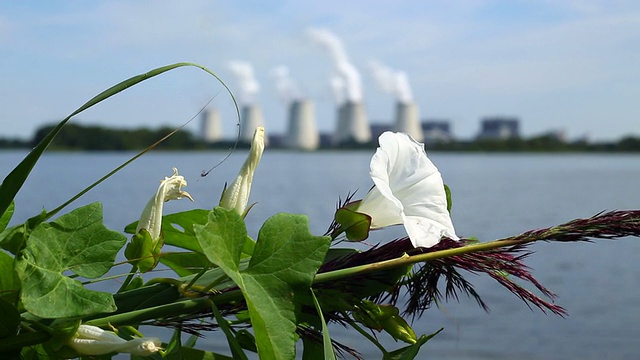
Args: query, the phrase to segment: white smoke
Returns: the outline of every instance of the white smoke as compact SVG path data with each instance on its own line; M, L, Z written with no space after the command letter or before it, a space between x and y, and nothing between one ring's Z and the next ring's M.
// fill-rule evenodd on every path
M276 89L281 100L286 104L288 104L293 101L299 100L302 98L302 94L295 80L291 77L289 69L285 66L279 66L274 68L270 71L270 75L275 81Z
M361 102L362 98L362 89L360 75L354 65L350 63L341 40L335 34L328 30L315 28L307 31L312 40L323 46L324 49L328 51L332 58L336 72L342 83L338 86L334 86L335 80L332 79L332 87L336 98L345 101ZM342 94L336 94L335 91L340 91Z
M409 103L413 101L412 91L411 90L406 73L402 71L398 71L388 67L377 61L371 61L369 65L374 78L383 91L394 95L400 103Z
M249 62L243 61L230 61L227 66L235 76L240 87L240 99L243 104L253 104L256 95L261 87L254 76L254 71L252 66Z
M346 92L346 87L345 82L342 77L333 75L330 79L330 87L331 87L335 102L340 105L343 104L347 101Z

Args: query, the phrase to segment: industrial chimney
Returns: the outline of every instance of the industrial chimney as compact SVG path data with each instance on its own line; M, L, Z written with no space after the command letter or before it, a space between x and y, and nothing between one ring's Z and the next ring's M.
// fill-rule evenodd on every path
M251 143L255 130L259 126L264 126L263 114L261 108L255 104L245 105L242 107L241 118L240 141L244 143ZM265 137L265 145L269 144L268 143L268 137Z
M287 144L288 147L308 151L316 150L319 145L319 135L316 126L314 112L314 107L313 103L307 100L296 100L291 103L289 110L289 118Z
M201 135L203 140L210 143L220 141L222 137L222 131L219 112L215 109L205 109L201 115Z
M407 133L409 135L419 142L424 141L424 136L419 119L418 108L414 102L402 102L398 101L396 105L394 131Z
M339 106L338 111L338 123L334 139L334 144L339 145L345 143L352 142L360 144L366 143L371 141L371 130L369 126L363 104L360 102L347 101Z

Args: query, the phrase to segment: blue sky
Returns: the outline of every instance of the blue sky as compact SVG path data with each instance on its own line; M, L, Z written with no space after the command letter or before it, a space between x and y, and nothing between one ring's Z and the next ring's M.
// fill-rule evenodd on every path
M339 37L351 62L360 73L367 112L371 122L391 121L395 97L380 90L368 68L373 59L395 70L405 72L422 118L450 118L455 135L464 138L476 135L481 117L495 115L520 116L523 135L532 135L551 130L565 130L570 139L586 135L595 140L614 140L631 133L640 136L640 2L632 0L444 1L240 1L75 1L0 1L0 136L29 137L39 125L63 118L100 91L124 79L156 67L180 61L191 61L207 66L227 82L234 92L240 93L239 84L227 64L237 60L250 62L260 87L254 101L262 106L268 132L283 132L286 127L286 105L278 95L271 70L285 65L303 96L315 101L318 129L330 132L335 126L335 102L328 80L335 70L329 54L307 36L308 28L325 28ZM229 99L213 79L196 69L181 69L148 82L76 117L79 123L125 127L179 125L193 116L210 99L223 116L225 136L232 137L235 122Z

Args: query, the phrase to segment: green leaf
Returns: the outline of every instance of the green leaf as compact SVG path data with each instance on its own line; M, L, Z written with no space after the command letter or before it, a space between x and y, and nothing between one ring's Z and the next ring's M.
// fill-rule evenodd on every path
M250 311L259 353L266 358L289 359L295 356L296 313L302 298L307 296L316 272L322 263L330 244L330 238L311 235L308 228L308 218L300 215L279 214L267 220L261 229L249 266L243 273L244 287L243 291Z
M187 347L181 347L181 349L173 352L164 357L164 359L169 360L182 360L186 359L193 360L235 360L228 356L215 353Z
M20 315L17 309L11 304L0 298L0 319L3 319L0 322L0 339L7 337L14 336L17 334L21 320Z
M196 252L170 252L161 254L160 262L174 270L179 276L187 276L201 272L203 268L207 268L210 263L204 255Z
M218 207L208 214L208 222L204 225L194 225L195 234L200 247L204 252L208 260L222 268L225 273L240 286L242 281L239 274L239 268L242 251L247 237L247 233L243 218L234 210L230 210Z
M436 332L429 335L423 335L418 339L416 343L391 352L384 355L383 360L411 360L417 357L421 347L428 341L444 329L442 328Z
M16 271L22 283L21 299L26 310L37 316L51 318L84 316L102 312L111 312L116 310L112 295L108 293L89 290L83 287L80 282L63 275L63 272L70 270L85 278L96 278L105 274L113 265L116 255L127 240L122 234L108 229L102 224L102 207L100 203L94 203L75 210L50 223L42 223L33 230L24 249L19 255L16 262Z
M344 232L348 240L356 242L362 241L368 238L371 221L371 217L365 214L356 212L346 208L339 208L335 214L335 221L341 225L336 232L334 237L343 232Z
M8 225L14 213L15 209L15 203L12 201L4 213L0 217L0 232L4 231Z
M14 269L14 258L3 251L0 251L0 300L4 299L6 301L12 304L16 303L18 299L20 287L20 281Z
M332 342L326 322L319 303L312 289L311 292L312 298L318 315L322 325L323 343L323 351L325 360L335 360L336 358Z
M25 232L26 228L26 224L21 224L5 229L0 235L0 245L3 249L8 251L13 254L17 254L24 246L26 239Z
M13 353L22 349L22 354L21 359L49 359L49 357L44 349L41 345L50 339L51 335L47 333L37 331L39 332L25 332L9 338L4 338L0 343L0 356L2 359L9 358L8 356ZM27 349L38 349L38 351L32 353ZM30 354L30 356L24 356L25 353Z
M327 237L317 237L310 234L308 227L308 219L304 216L288 214L279 214L267 220L261 229L248 267L240 272L240 260L246 237L246 229L242 218L236 211L217 208L211 213L207 225L195 227L197 238L208 259L222 269L241 289L247 303L260 357L270 359L290 359L295 357L296 327L296 313L303 298L307 296L315 274L326 254L331 240Z
M242 359L246 360L248 359L241 346L238 341L234 335L230 325L228 321L224 318L218 309L212 301L211 305L214 316L218 325L225 335L227 339L230 349L233 355L234 359Z

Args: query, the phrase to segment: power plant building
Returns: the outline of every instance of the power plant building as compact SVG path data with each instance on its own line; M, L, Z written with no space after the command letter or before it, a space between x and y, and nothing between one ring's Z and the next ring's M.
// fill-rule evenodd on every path
M371 130L369 126L364 107L361 102L347 102L339 106L338 111L338 123L334 137L334 144L337 145L348 143L354 143L361 144L371 142Z
M319 145L319 134L316 126L314 110L314 106L312 102L304 100L296 100L291 103L289 110L289 119L286 146L291 148L309 151L317 149Z
M417 141L421 142L425 139L423 133L419 119L418 108L416 104L412 102L406 103L402 102L398 102L396 106L394 131L406 133L412 137Z
M202 139L206 142L216 142L222 140L222 129L219 112L215 109L205 109L201 115L201 133Z
M252 104L254 105L246 105L242 107L241 114L241 118L240 141L244 143L251 143L256 128L260 126L264 126L263 114L261 109L258 105ZM265 136L265 146L268 142L268 136Z
M519 119L516 117L491 117L482 119L481 126L481 130L477 138L480 139L503 140L517 138L520 138L519 125Z
M442 120L430 119L422 122L421 126L424 136L424 140L427 144L435 142L436 143L444 143L449 142L453 140L453 136L451 130L450 122L447 120Z

